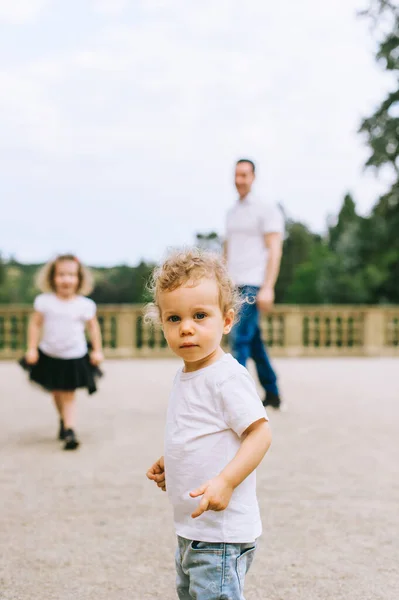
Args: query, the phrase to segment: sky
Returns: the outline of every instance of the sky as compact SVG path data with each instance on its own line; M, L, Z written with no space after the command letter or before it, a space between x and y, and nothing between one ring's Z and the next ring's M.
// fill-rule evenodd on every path
M265 2L261 0L203 0L197 3L177 0L0 0L0 252L24 262L42 262L61 252L73 252L89 265L137 264L140 260L160 260L167 248L193 243L196 232L224 231L225 212L236 200L233 178L234 162L242 156L253 158L258 166L256 193L263 201L282 202L289 217L304 222L315 231L325 231L328 215L336 215L346 192L353 193L360 214L367 214L388 183L362 168L369 154L363 138L356 133L362 117L370 115L392 84L374 60L375 41L368 22L356 14L365 5L359 0Z

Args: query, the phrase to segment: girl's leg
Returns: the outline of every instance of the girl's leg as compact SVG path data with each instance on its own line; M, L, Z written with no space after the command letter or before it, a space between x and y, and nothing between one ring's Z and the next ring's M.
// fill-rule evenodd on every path
M62 391L61 394L62 411L65 430L65 443L64 450L73 450L77 448L79 444L74 431L76 416L76 396L75 391Z
M63 417L63 409L62 396L62 392L61 392L57 390L53 390L52 394L54 403L60 419L58 438L60 440L64 440L65 438L65 429Z
M63 417L63 407L61 395L63 393L57 390L52 391L53 399L53 400L60 418L62 421Z
M75 391L61 391L60 394L62 410L62 414L64 423L66 429L74 429L75 425L76 415L76 400Z

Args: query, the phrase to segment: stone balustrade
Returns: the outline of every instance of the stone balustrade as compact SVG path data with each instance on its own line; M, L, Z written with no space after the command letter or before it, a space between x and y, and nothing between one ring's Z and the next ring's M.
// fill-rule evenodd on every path
M364 306L311 306L277 305L271 313L262 317L262 329L263 337L272 355L293 357L306 356L399 356L399 306L384 307ZM171 356L160 328L145 322L143 318L143 307L139 305L99 305L98 311L103 337L105 353L108 358L134 358L139 357L154 358ZM23 352L26 345L27 324L32 307L23 305L0 305L0 359L17 359Z

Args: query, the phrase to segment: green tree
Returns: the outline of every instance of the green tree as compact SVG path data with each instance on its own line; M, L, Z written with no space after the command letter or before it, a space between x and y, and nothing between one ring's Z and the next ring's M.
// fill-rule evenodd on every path
M331 250L335 250L342 236L350 226L359 222L359 218L356 212L356 208L355 203L351 195L348 193L344 198L343 204L339 213L337 221L335 225L329 227L329 242Z
M128 304L133 303L140 303L149 299L146 289L147 283L150 277L154 265L142 261L135 267L122 265L106 269L98 269L94 270L96 285L91 297L97 303L124 303Z
M311 250L307 260L297 265L294 272L292 281L288 287L285 294L285 302L296 304L321 304L325 303L322 287L320 284L322 274L326 261L331 253L326 242L321 241L317 244L315 244Z
M317 254L317 248L321 243L321 237L313 233L302 223L293 221L288 219L286 223L286 236L284 241L283 252L279 276L276 286L276 302L312 302L306 296L305 287L302 282L301 286L300 300L295 298L295 294L292 293L292 286L299 268Z
M373 0L365 14L372 18L377 30L383 32L377 48L376 58L386 71L393 75L394 82L393 89L377 108L373 115L363 121L359 131L364 134L371 151L366 166L378 170L382 168L389 169L393 176L392 186L378 201L364 230L368 230L369 238L362 236L363 243L362 254L364 260L367 264L369 273L373 273L371 284L374 302L399 302L399 239L397 233L399 229L399 7L396 1L386 0ZM374 275L378 272L379 276Z
M4 285L6 276L5 267L2 257L1 252L0 255L0 286Z

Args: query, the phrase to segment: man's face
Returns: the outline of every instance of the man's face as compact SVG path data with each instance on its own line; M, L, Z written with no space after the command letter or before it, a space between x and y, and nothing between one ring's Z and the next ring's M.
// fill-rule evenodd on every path
M245 162L236 165L235 178L235 185L240 197L244 198L250 191L255 178L255 175L252 168L252 164Z

